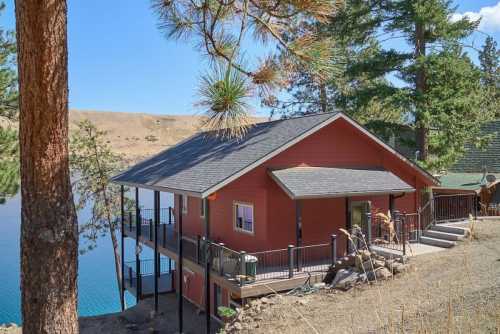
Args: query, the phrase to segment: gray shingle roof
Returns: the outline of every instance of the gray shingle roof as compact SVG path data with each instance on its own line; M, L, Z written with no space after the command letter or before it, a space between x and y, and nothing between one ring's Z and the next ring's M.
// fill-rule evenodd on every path
M482 150L477 148L473 145L468 145L466 154L450 168L450 171L461 173L467 172L468 173L482 173L485 166L488 173L500 173L500 119L488 123L483 126L481 130L481 135L493 135L494 137L486 149Z
M384 194L410 192L416 190L391 172L384 170L362 169L335 168L321 167L295 167L292 168L270 171L272 177L292 199L319 198L335 197L349 195Z
M189 192L200 195L242 170L312 130L334 119L339 114L333 113L325 113L316 115L262 123L252 126L244 138L240 140L233 139L229 140L218 138L207 133L200 133L177 145L141 162L111 179L116 183L169 191Z

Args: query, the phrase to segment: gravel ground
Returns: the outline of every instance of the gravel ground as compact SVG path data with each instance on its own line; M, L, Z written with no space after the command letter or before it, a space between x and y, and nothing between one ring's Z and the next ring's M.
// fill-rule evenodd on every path
M500 333L500 221L482 221L475 224L475 240L462 242L454 248L441 252L419 256L411 259L412 270L393 279L368 286L363 284L345 293L335 290L325 290L301 297L279 295L269 299L274 301L265 305L259 315L243 316L239 332L248 333L426 333Z

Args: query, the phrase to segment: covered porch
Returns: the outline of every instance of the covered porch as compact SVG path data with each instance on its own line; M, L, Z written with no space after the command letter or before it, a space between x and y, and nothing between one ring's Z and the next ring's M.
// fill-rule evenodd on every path
M339 229L351 231L354 226L359 226L367 243L386 237L384 227L377 219L376 213L392 213L398 229L417 223L415 217L409 217L402 223L402 210L396 206L396 200L408 194L414 196L415 189L392 173L382 169L307 167L295 167L269 171L270 176L290 200L283 202L295 212L294 227L295 233L293 242L299 247L305 244L327 242L331 235L340 235L336 251L339 255L344 256L352 252L352 244L347 243L347 238ZM288 222L287 226L293 226Z

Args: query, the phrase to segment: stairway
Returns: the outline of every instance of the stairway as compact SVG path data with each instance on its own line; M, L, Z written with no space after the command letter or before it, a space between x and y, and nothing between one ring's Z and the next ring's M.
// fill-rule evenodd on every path
M456 245L457 241L463 240L465 238L469 236L470 230L467 228L454 226L443 224L437 224L439 225L434 225L427 229L420 238L420 243L434 246L444 248L450 248Z

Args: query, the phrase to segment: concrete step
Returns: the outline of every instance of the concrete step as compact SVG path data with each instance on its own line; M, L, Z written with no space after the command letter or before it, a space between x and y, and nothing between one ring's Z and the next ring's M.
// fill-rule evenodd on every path
M463 239L466 237L462 234L450 233L429 229L431 230L424 231L423 234L424 236L432 238L447 240L454 241L458 241Z
M431 227L430 226L430 230L438 231L447 233L451 233L460 235L467 236L469 235L470 231L468 228L453 226L436 224Z
M450 248L456 245L456 242L454 241L445 240L441 239L424 236L423 235L420 239L420 242L424 244L432 245L433 246L445 248Z

